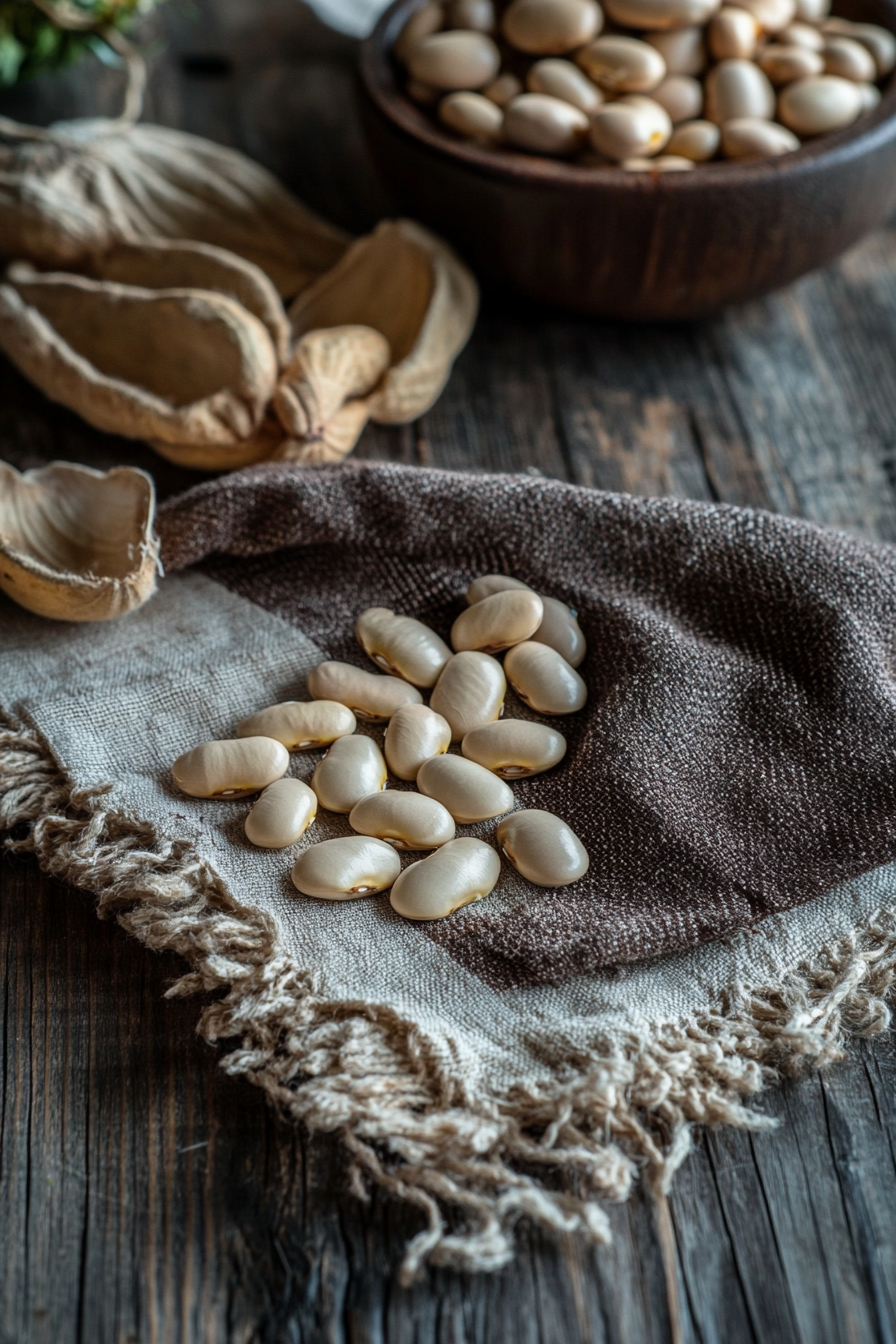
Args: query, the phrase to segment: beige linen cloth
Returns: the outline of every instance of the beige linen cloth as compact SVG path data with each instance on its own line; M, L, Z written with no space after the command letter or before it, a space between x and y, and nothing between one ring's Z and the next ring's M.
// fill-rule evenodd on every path
M748 1099L783 1070L835 1060L847 1032L886 1026L896 947L896 551L795 521L733 508L615 496L525 477L489 477L360 464L336 468L259 467L199 487L162 508L159 524L167 574L148 606L110 626L55 625L0 602L0 821L54 873L98 894L100 906L151 947L178 950L190 966L173 992L220 991L200 1023L207 1039L227 1041L224 1068L249 1078L309 1127L340 1132L358 1191L371 1178L422 1209L427 1225L407 1248L406 1276L427 1260L469 1269L497 1268L512 1254L512 1226L520 1214L601 1240L608 1235L603 1201L624 1199L641 1172L662 1191L687 1153L693 1123L761 1124ZM201 739L230 736L243 716L285 698L304 698L307 671L325 656L365 661L352 636L353 616L372 603L418 615L446 635L472 576L507 571L575 606L589 642L587 711L568 723L569 755L558 770L514 785L519 805L549 807L572 822L592 857L588 875L559 893L532 887L507 868L493 896L435 925L410 924L393 913L387 895L331 905L298 895L288 877L295 852L257 851L242 835L247 803L185 799L170 784L171 761ZM323 812L302 844L349 832L346 820ZM310 779L318 754L294 755L289 772ZM459 833L491 835L490 822Z

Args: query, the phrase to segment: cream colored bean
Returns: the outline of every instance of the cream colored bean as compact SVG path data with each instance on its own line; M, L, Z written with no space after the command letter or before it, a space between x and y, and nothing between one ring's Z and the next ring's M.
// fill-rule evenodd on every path
M504 697L506 692L506 679L500 663L489 655L471 651L454 655L441 675L431 695L430 707L447 720L454 741L460 740L472 729L499 718L503 712Z
M704 29L698 26L689 26L684 28L652 32L645 34L645 40L658 51L664 60L667 73L695 76L703 73L707 63L707 54Z
M283 744L267 736L251 736L243 738L207 741L180 756L172 767L172 777L177 788L190 796L204 798L239 798L259 791L284 775L289 764L289 753Z
M824 61L820 53L798 45L768 44L757 58L757 63L774 85L784 85L798 79L820 74L824 68Z
M545 94L569 103L587 115L593 114L604 101L602 92L570 61L557 58L548 58L536 62L530 69L527 76L527 87L530 92Z
M703 86L697 79L687 76L673 75L667 77L651 94L651 98L664 108L673 124L699 117L702 111L703 101Z
M720 125L731 119L745 117L773 118L775 109L775 96L773 87L765 74L754 64L748 60L732 59L723 61L713 68L707 77L705 89L706 118Z
M447 24L450 28L475 31L489 34L495 32L496 22L495 10L492 0L450 0L447 10Z
M587 689L581 677L555 650L546 645L529 641L513 647L506 656L504 668L506 676L519 697L532 709L538 713L554 715L572 713L582 708L587 698Z
M373 722L386 721L403 705L423 702L420 692L405 681L395 677L377 675L343 662L327 661L314 668L308 677L308 690L315 699L335 700L349 707L358 718Z
M601 109L593 119L591 129L591 141L594 148L611 159L621 161L635 157L649 156L662 150L667 142L671 133L671 122L664 110L660 108L669 123L665 133L658 127L655 116L645 109L619 101L610 104Z
M820 52L824 44L824 36L818 29L807 23L798 21L791 24L778 35L779 42L785 45L802 47L815 52Z
M312 789L302 781L290 778L281 778L265 788L246 818L244 829L249 842L264 848L284 848L296 843L314 820L317 812L318 800Z
M499 75L482 90L483 95L502 108L514 98L518 96L523 92L524 86L518 77L508 71Z
M401 870L401 861L394 847L380 840L363 836L352 836L324 841L305 850L294 864L291 874L293 884L302 894L328 900L348 900L380 892L393 885Z
M617 100L617 104L626 105L642 111L647 117L654 133L661 135L664 146L671 134L672 126L668 113L653 97L641 94L627 94Z
M829 13L831 0L796 0L796 17L798 21L807 25L821 23Z
M547 644L556 650L574 667L578 667L584 659L587 647L584 635L578 622L576 613L565 603L555 598L542 596L544 611L542 621L532 638L536 642Z
M860 92L862 101L861 106L861 112L863 114L872 110L879 104L881 97L881 91L873 84L862 84L857 86Z
M485 34L461 31L437 33L424 39L410 54L409 68L412 79L445 91L480 89L494 78L500 67L500 54L494 42Z
M446 719L424 705L411 705L398 710L389 722L385 735L385 757L390 771L399 779L411 781L415 780L420 767L426 761L447 751L451 742L451 729Z
M418 687L427 688L433 686L452 652L438 635L422 622L404 615L396 615L390 608L372 607L363 611L356 621L355 630L356 637L367 654L381 669ZM481 98L491 111L495 111L494 106ZM478 96L467 94L451 96L469 98Z
M534 884L545 887L565 886L579 879L589 868L589 857L580 840L566 823L548 811L532 809L515 813L500 824L497 831L497 841L501 850L521 875Z
M719 149L721 134L719 129L714 123L704 120L698 120L693 122L683 123L675 128L666 148L668 155L682 156L694 162L704 162L713 158Z
M863 105L861 86L836 76L823 75L794 82L782 91L778 104L778 120L802 138L838 130L850 125L861 113Z
M831 36L825 42L822 52L825 73L838 76L859 83L870 83L877 78L877 70L875 61L870 51L863 45L849 37ZM814 70L806 74L816 74L821 72Z
M528 777L549 770L563 759L567 749L566 740L561 733L545 725L517 719L505 719L474 730L464 737L461 750L464 756L507 780Z
M582 112L565 101L542 94L525 93L512 100L504 110L504 138L509 145L529 152L559 156L569 156L583 145L588 129L588 118Z
M312 787L322 807L337 813L348 814L360 800L385 788L387 779L386 764L376 743L368 737L357 735L338 739L330 748L317 767L312 778Z
M755 54L760 33L758 22L755 17L749 10L735 6L725 6L713 17L708 29L708 41L711 52L717 60L730 59L751 59Z
M444 6L438 3L430 3L417 10L410 16L394 46L394 54L402 64L407 65L413 52L423 40L444 28L445 17Z
M502 17L502 32L507 41L518 50L533 55L563 55L590 41L601 29L603 22L602 10L595 0L514 0Z
M821 28L825 36L842 36L851 38L860 43L868 49L876 63L878 77L890 72L896 64L896 36L887 29L875 24L854 23L844 19L831 18L824 21Z
M447 809L435 799L420 794L389 789L359 801L349 814L349 822L353 829L361 834L377 837L401 851L435 848L455 839L455 823Z
M543 600L535 592L507 591L493 595L465 609L452 625L451 642L456 652L475 650L487 653L499 652L532 636L541 623L544 611Z
M625 160L620 165L624 171L631 173L649 173L658 174L670 172L686 172L694 169L694 162L683 156L659 155L654 158L633 158Z
M467 758L453 755L443 755L423 763L417 777L417 787L423 794L440 802L459 824L469 824L489 819L506 813L514 807L515 800L511 788L488 769Z
M768 34L776 34L789 26L796 16L796 5L795 0L741 0L741 4L753 13L763 31Z
M659 30L674 29L706 22L718 7L719 0L605 0L606 12L611 19L621 26L647 30Z
M471 582L466 591L466 603L471 606L496 593L514 590L530 592L534 591L530 586L513 577L497 574L482 576Z
M237 738L260 735L272 738L280 742L290 751L308 751L327 746L339 737L354 734L357 726L355 716L347 706L332 700L321 699L307 702L289 701L264 709L250 716L237 725Z
M739 118L724 123L721 129L722 153L729 159L749 160L772 157L791 152L799 148L800 142L791 131L775 122L752 118Z
M503 114L501 108L484 96L477 93L461 91L446 95L439 104L438 115L443 124L466 138L489 144L496 144L501 138L503 126Z
M450 842L425 859L409 865L395 882L390 895L390 902L396 912L408 919L425 920L444 918L455 910L484 898L492 891L499 878L501 866L499 856L493 848L484 842L473 838L462 838Z
M666 75L665 62L656 48L641 40L619 35L600 37L577 53L576 60L592 81L602 88L615 93L646 92L658 86Z

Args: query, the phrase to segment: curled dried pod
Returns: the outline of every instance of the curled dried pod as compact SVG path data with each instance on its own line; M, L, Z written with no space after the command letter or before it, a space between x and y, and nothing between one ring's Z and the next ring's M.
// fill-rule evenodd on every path
M158 565L158 543L153 531L155 500L153 481L138 469L122 467L103 473L82 465L57 463L22 473L0 461L0 588L19 605L42 616L69 621L97 621L113 619L143 604L154 592Z
M286 456L293 460L318 461L338 461L353 448L368 417L367 403L359 401L375 388L390 363L389 342L379 331L365 325L348 324L307 332L298 343L292 359L282 375L274 393L273 404L279 420L294 442Z

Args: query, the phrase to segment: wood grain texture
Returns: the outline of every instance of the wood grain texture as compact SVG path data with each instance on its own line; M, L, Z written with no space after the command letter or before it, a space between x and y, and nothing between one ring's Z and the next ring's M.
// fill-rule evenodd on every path
M162 999L181 968L175 958L146 953L113 925L97 922L90 898L46 880L26 857L6 856L0 873L0 1344L667 1344L670 1328L656 1211L644 1192L610 1213L615 1241L601 1250L520 1229L519 1259L500 1274L472 1279L437 1272L409 1290L398 1287L395 1271L403 1240L417 1229L415 1215L378 1196L365 1208L345 1191L336 1142L307 1139L272 1113L254 1088L228 1078L194 1032L198 1005ZM480 323L442 400L415 426L366 430L358 455L469 470L529 470L597 487L713 499L776 509L896 541L896 232L875 235L829 272L711 323L637 330L575 319L487 293ZM669 1200L684 1338L688 1344L886 1344L896 1339L896 1047L889 1037L855 1048L848 1062L767 1095L762 1107L782 1123L773 1133L719 1132L703 1135ZM293 0L266 0L264 26L241 0L205 0L191 12L169 8L169 47L153 74L150 115L248 148L319 208L349 227L363 228L386 207L364 154L352 102L353 45L304 17ZM58 457L109 465L129 461L151 469L164 496L198 479L133 443L99 434L45 400L5 363L0 365L0 442L3 457L27 467ZM86 69L1 99L0 110L40 120L114 107L115 74Z

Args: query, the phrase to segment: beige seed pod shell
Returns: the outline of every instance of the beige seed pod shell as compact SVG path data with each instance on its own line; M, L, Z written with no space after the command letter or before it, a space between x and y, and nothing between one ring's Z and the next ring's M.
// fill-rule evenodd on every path
M542 596L544 611L542 621L532 638L536 642L546 644L555 649L574 668L578 667L584 659L587 649L585 637L579 625L576 613L565 603L555 598Z
M530 586L513 577L497 574L482 576L472 581L466 591L466 603L471 606L496 593L512 590L533 591Z
M451 632L451 643L456 652L474 650L494 654L531 637L541 624L544 611L542 599L533 592L517 590L494 594L466 608L454 622Z
M752 61L740 59L730 59L722 61L709 72L705 83L706 118L720 125L734 118L749 117L771 119L775 111L775 95L773 87L765 74Z
M587 688L578 673L550 646L529 641L516 646L507 653L504 666L505 675L518 695L530 708L539 713L552 715L572 713L582 708L587 698Z
M434 854L407 867L395 881L390 897L391 904L398 914L410 919L425 920L444 918L455 910L484 898L494 889L500 875L501 866L499 856L493 848L484 842L473 838L460 838L440 847Z
M507 780L528 777L550 769L566 756L567 742L561 733L545 725L517 719L504 719L473 730L463 738L461 749L464 756Z
M347 900L378 893L390 887L400 873L401 863L394 847L374 838L352 836L323 841L308 848L297 859L291 871L291 879L295 887L305 895L331 900Z
M308 690L315 700L334 700L346 706L359 718L372 722L385 722L403 705L423 703L421 693L406 682L396 677L381 676L342 662L326 661L313 668L307 679Z
M500 54L494 42L484 33L454 30L449 32L440 32L426 38L416 46L410 55L408 65L412 78L446 92L481 89L495 77L500 67Z
M499 824L497 832L497 842L502 851L521 875L534 884L546 887L565 886L579 879L589 868L589 857L581 842L568 825L552 813L537 809L516 812Z
M353 440L345 432L347 416L340 414L346 407L371 393L390 364L390 344L380 332L360 324L349 324L307 332L297 344L292 360L282 374L273 396L273 405L280 423L295 442L289 453L290 460L317 461L338 461L354 447L367 418L367 406L355 405L351 423L358 428Z
M707 65L707 56L704 27L692 25L687 27L662 31L647 32L644 39L660 53L664 60L667 73L695 76L702 74Z
M713 123L703 119L690 122L682 123L674 129L666 148L668 155L682 156L694 162L703 162L713 158L719 148L721 136L720 129Z
M405 24L394 46L394 54L397 60L407 67L414 49L426 38L441 30L445 25L445 7L439 3L429 3L414 11Z
M592 0L513 0L502 18L502 33L511 46L528 54L541 56L564 55L589 41L600 31L603 21L602 8Z
M453 656L446 665L430 697L430 707L447 721L454 741L460 740L472 729L499 718L502 714L506 687L506 679L500 663L489 655L474 651L464 651Z
M364 651L381 669L418 687L432 687L452 654L451 650L438 635L422 622L408 616L398 615L388 608L375 607L364 610L356 621L355 634Z
M468 824L489 819L507 812L513 808L515 800L511 788L489 770L469 759L453 755L441 755L426 762L421 766L416 783L420 792L439 801L459 824Z
M402 780L414 781L424 761L445 753L451 744L451 730L447 721L439 714L424 705L408 705L397 710L388 723L385 735L384 752L389 769L393 775Z
M331 812L348 814L361 799L386 788L386 765L380 750L373 740L365 736L353 735L337 739L331 746L317 767L312 778L312 787L321 805Z
M85 466L58 462L20 474L14 467L0 461L0 587L15 602L36 614L54 619L80 622L112 620L142 605L154 593L158 567L158 543L153 530L155 495L152 480L139 469L120 467L104 473Z
M526 76L526 86L530 92L543 94L563 100L587 115L593 114L604 101L602 93L572 61L555 58L545 58L534 63Z
M248 717L237 725L236 737L261 735L273 738L283 744L290 751L309 751L328 746L339 737L354 734L357 726L355 716L349 708L337 701L323 699L310 701L288 701L264 709Z
M665 62L656 48L647 43L634 38L618 35L608 35L597 39L577 53L576 61L599 87L615 93L633 93L648 92L659 85L666 76Z
M289 764L289 753L281 743L263 736L207 741L181 755L172 765L172 775L175 786L189 796L205 798L239 798L263 789L284 775Z
M250 842L262 848L285 848L298 842L314 820L317 812L318 800L312 789L302 781L291 778L281 778L265 788L247 816L244 826L245 833Z
M349 823L358 833L378 837L401 851L435 848L455 838L455 823L447 809L435 799L419 794L388 789L383 792L369 796L355 805L349 816Z
M802 138L834 131L851 124L863 111L862 86L836 76L823 75L794 82L783 90L778 101L778 120Z
M799 149L800 142L793 132L775 122L751 118L741 118L725 122L721 129L722 152L729 159L747 160L773 157Z

